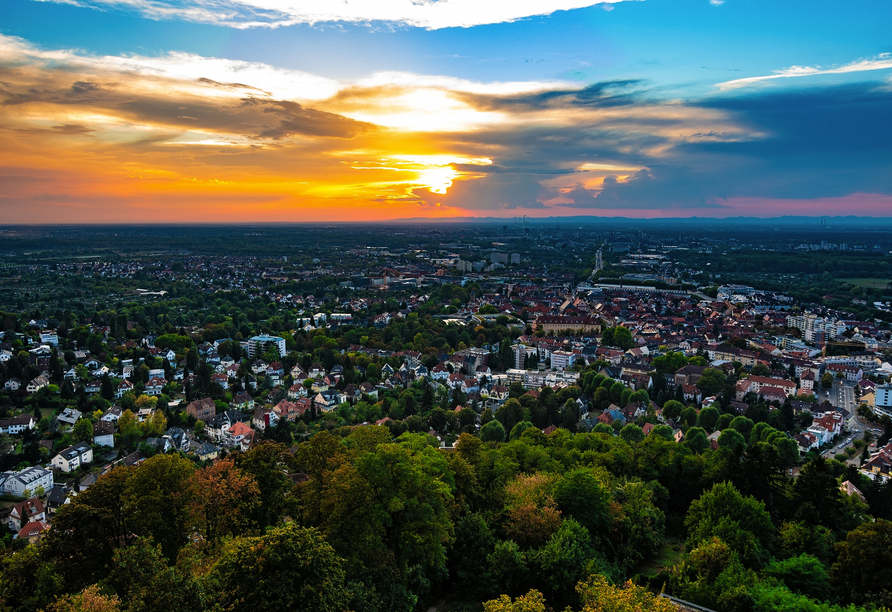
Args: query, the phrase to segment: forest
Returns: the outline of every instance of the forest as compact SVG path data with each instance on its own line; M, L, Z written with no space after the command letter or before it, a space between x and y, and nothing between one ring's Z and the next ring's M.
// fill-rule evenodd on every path
M136 467L115 467L57 512L52 530L41 544L3 555L0 588L3 610L294 610L413 611L443 600L445 610L516 610L556 609L627 610L596 602L642 600L641 609L659 609L664 602L646 598L648 588L720 611L800 610L805 611L870 610L892 603L888 582L892 559L892 485L876 485L845 464L817 458L805 464L795 480L788 477L769 427L742 419L728 428L714 451L691 438L677 443L668 427L655 427L647 437L632 423L615 436L602 430L575 434L561 428L547 435L529 423L498 435L462 433L453 449L443 450L427 433L403 433L396 439L386 426L357 426L321 432L292 448L270 441L202 467L179 455L156 455ZM840 492L839 479L852 480L865 494L866 502Z

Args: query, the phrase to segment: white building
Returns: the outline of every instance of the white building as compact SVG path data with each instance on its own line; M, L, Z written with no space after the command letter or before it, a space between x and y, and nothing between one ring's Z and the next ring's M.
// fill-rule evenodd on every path
M887 416L892 417L892 384L878 385L875 392L875 404L874 411L880 416Z
M0 492L21 497L26 497L26 491L30 495L34 494L41 486L45 492L53 488L54 484L53 475L52 471L46 470L37 466L24 469L18 472L8 472L0 473Z
M265 334L253 337L248 340L246 348L249 356L252 360L255 356L260 355L266 352L270 346L275 346L280 356L284 356L286 352L285 338L270 336Z
M67 473L83 465L92 463L93 459L92 448L87 444L82 442L63 450L51 460L52 466L58 468Z
M575 360L575 356L573 352L569 351L558 350L551 353L551 368L558 370L563 370L572 366Z

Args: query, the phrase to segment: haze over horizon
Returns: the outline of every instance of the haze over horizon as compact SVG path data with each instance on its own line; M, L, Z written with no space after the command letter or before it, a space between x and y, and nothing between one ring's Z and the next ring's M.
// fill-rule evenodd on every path
M6 0L0 36L0 223L124 223L366 221L427 217L551 217L589 215L636 218L827 216L892 216L892 5L875 0L843 7L838 4L728 0L495 1L323 0Z

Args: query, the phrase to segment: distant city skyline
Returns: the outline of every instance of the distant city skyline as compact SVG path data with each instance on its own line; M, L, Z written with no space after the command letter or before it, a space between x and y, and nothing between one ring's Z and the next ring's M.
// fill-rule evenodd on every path
M0 223L117 223L367 221L423 217L554 217L588 215L641 218L822 216L892 216L892 4L873 0L855 5L729 0L502 1L318 0L6 0L0 34Z

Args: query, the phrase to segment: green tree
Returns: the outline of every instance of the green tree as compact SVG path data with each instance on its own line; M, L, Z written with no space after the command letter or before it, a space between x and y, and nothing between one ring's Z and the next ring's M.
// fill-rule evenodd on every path
M699 414L697 424L711 434L715 429L716 424L720 415L718 409L713 406L709 406L702 409Z
M153 456L141 464L128 480L124 497L129 523L137 535L152 536L168 559L175 559L178 552L189 540L189 508L191 500L190 480L194 470L192 462L177 454Z
M30 545L17 552L8 551L0 557L0 605L4 611L37 610L51 604L56 596L61 594L64 587L59 564L43 559L37 547Z
M590 543L590 535L587 529L571 518L564 521L544 546L534 553L532 559L533 573L542 584L543 588L559 605L570 603L576 583L588 574L587 567L596 554Z
M500 422L506 431L511 431L517 423L523 420L523 407L517 399L511 398L498 408L494 415L496 420Z
M589 469L578 468L568 472L554 484L554 499L558 508L564 516L572 517L588 530L591 535L606 534L610 528L610 494Z
M625 425L620 432L620 437L627 442L631 444L637 443L643 441L645 436L640 426L630 422L629 424Z
M72 432L72 436L76 442L92 442L93 436L93 425L88 419L82 418L77 421Z
M744 448L746 448L746 441L743 435L734 429L727 429L722 432L718 439L718 443L719 447L727 448L733 450L740 445Z
M807 522L812 525L823 525L835 531L841 530L844 526L843 503L843 495L839 489L839 485L829 463L821 456L805 464L801 470L793 485L791 499L796 509L795 519Z
M485 442L504 442L506 434L504 426L498 420L494 420L482 426L480 430L480 439Z
M703 453L709 446L709 442L705 430L699 427L692 427L685 433L685 443L696 453Z
M703 372L700 378L696 383L698 388L707 396L711 396L715 395L721 391L725 384L725 376L721 369L714 368L706 368Z
M737 416L731 421L729 426L740 433L744 438L748 440L755 424L752 420L744 416Z
M879 519L874 522L863 523L847 534L846 539L836 544L837 559L830 570L834 589L848 601L858 604L876 602L884 605L892 599L892 554L892 522L883 519Z
M276 442L266 441L246 452L233 454L234 465L243 473L252 476L259 490L259 502L257 522L261 529L276 524L285 513L288 505L288 496L292 485L289 476L295 465L294 457L284 445Z
M824 600L828 598L831 590L829 576L825 566L816 558L807 554L803 554L787 559L774 561L765 570L765 574L781 581L792 591L819 600Z
M685 408L684 404L675 400L667 400L663 406L663 416L669 419L677 420L681 415Z
M812 527L803 522L785 522L779 527L777 540L779 553L784 559L805 554L818 558L823 564L829 564L831 557L835 540L830 530L822 526Z
M677 352L669 352L653 359L653 365L659 373L673 374L680 369L689 364L683 353Z
M152 612L158 610L167 610L171 612L189 612L205 607L200 589L193 579L190 573L181 571L177 568L168 566L160 548L147 538L137 538L133 543L116 551L105 583L112 588L121 600L127 602L127 612Z
M293 525L272 530L262 537L238 538L229 545L213 570L213 576L219 585L219 599L224 609L233 612L252 612L257 609L272 612L289 612L296 610L311 612L341 612L346 609L348 596L343 563L319 531Z
M442 568L445 564L445 551L452 538L452 525L447 514L447 504L452 498L452 485L446 461L441 454L427 443L425 436L404 434L397 444L382 444L360 455L351 463L345 462L332 472L322 496L322 530L339 553L370 568L385 566L394 568L403 580L411 567L417 565L423 568Z
M770 517L763 503L752 497L741 495L732 483L725 482L716 484L691 504L685 519L685 525L688 530L688 542L692 549L701 543L717 537L727 544L740 558L743 563L750 567L761 567L767 560L773 547L773 538L774 530Z

